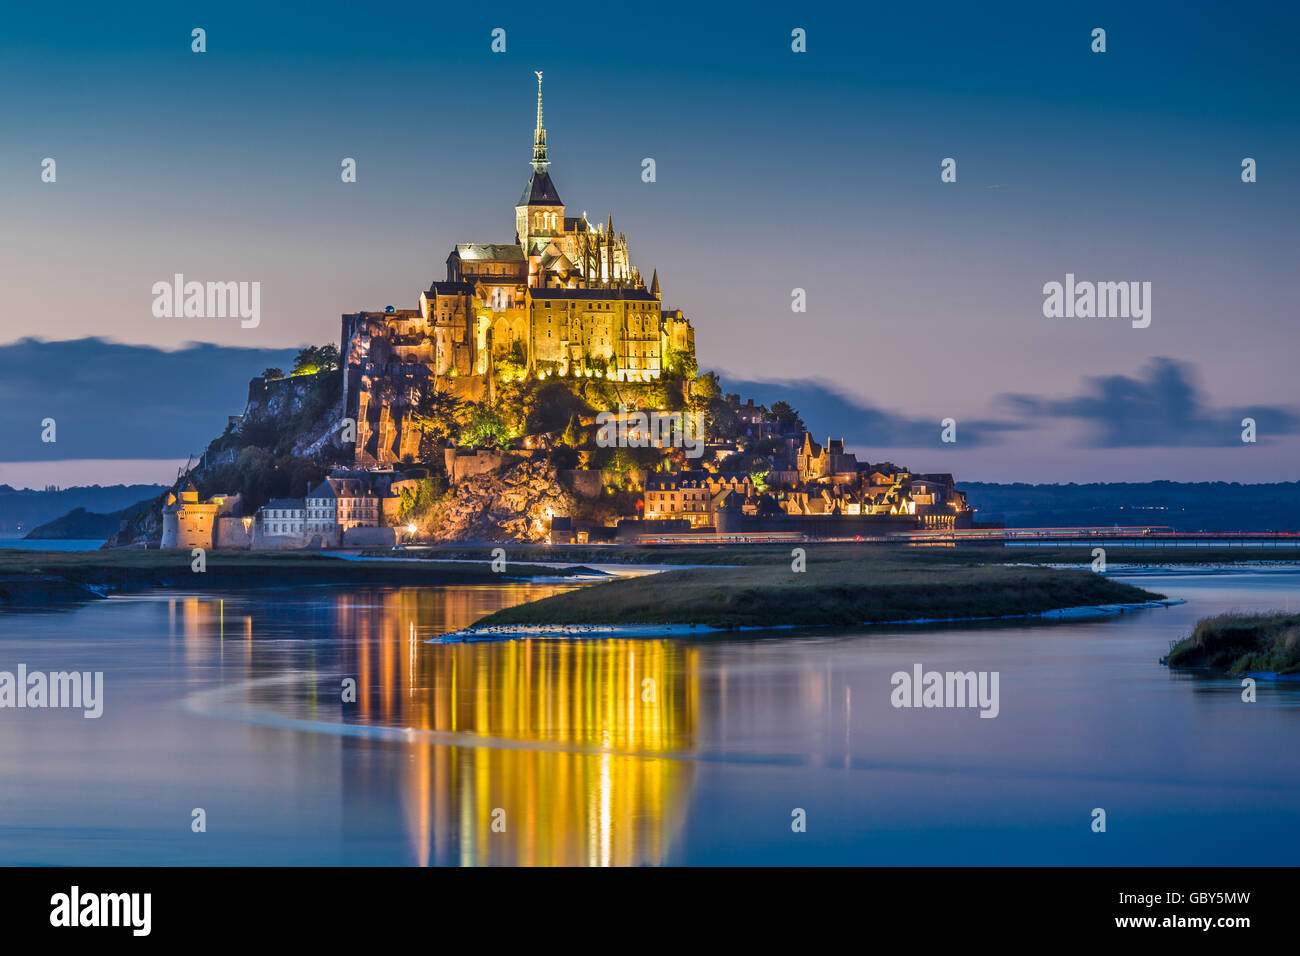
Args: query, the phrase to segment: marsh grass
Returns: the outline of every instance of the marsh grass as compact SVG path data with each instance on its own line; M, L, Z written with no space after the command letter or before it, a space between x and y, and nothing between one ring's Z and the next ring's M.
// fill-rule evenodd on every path
M1300 673L1300 614L1277 612L1248 613L1230 612L1199 620L1189 637L1172 643L1167 660L1168 666L1177 668L1202 667L1225 671L1234 676L1252 672Z
M793 573L788 552L778 560L738 567L695 568L604 583L495 612L477 624L486 625L694 624L717 627L756 627L786 625L844 625L925 618L946 619L1023 615L1069 607L1148 601L1162 596L1085 571L976 563L949 553L948 557L932 552L921 562L911 555L900 561L879 552L860 549L845 556L819 561L809 552L807 570Z

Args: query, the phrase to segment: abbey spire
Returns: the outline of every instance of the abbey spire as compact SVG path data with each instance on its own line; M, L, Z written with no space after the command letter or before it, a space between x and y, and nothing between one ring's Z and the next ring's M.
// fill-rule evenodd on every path
M529 255L543 250L550 240L564 234L564 206L547 170L549 163L547 154L546 133L544 128L541 84L543 72L535 71L538 83L537 96L537 111L531 175L516 208L516 229L517 239Z
M547 151L546 134L543 123L542 89L541 91L542 71L535 71L538 82L536 127L534 133L534 140L531 176L517 207L550 207L562 210L563 204L547 171L549 164Z
M543 71L535 71L538 85L537 96L537 115L534 136L533 158L532 163L534 170L543 172L549 164L547 157L546 135L543 123L542 82Z

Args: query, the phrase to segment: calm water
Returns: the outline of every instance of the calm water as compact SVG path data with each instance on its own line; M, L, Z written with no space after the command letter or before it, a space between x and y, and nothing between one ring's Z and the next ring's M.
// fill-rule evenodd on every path
M0 549L54 551L86 551L99 549L104 543L104 539L40 539L8 538L0 537Z
M123 597L65 611L0 615L0 670L103 670L106 702L103 718L88 721L77 711L0 710L0 863L79 864L1295 864L1300 848L1300 686L1261 683L1258 703L1244 704L1237 681L1171 674L1157 658L1202 615L1234 608L1300 607L1300 571L1165 573L1127 578L1189 603L1097 622L991 628L889 629L852 634L774 632L740 639L548 641L443 645L425 641L504 605L554 591L554 586L379 590L306 589ZM1000 716L981 720L975 710L893 709L890 676L916 663L938 670L999 671ZM1107 833L1090 832L1094 807L1108 811ZM207 833L191 833L191 809L206 810ZM359 682L355 704L340 701L347 676ZM793 809L806 810L807 832L791 832Z

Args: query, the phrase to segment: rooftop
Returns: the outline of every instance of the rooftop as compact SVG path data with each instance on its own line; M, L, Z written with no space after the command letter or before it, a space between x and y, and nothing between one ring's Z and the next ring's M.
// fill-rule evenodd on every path
M553 183L547 171L543 168L539 169L535 168L531 175L517 206L558 206L563 204Z
M514 243L500 244L462 243L456 245L453 251L462 261L523 261L525 257L521 246Z
M305 506L304 498L272 498L267 501L262 509L283 510L303 510Z

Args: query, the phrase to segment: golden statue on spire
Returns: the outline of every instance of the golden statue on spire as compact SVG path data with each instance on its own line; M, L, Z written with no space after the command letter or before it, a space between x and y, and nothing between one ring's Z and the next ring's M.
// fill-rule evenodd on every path
M534 150L533 165L535 169L544 170L548 164L546 150L546 137L543 122L542 91L542 71L534 71L538 82L537 107L537 122L534 135Z

